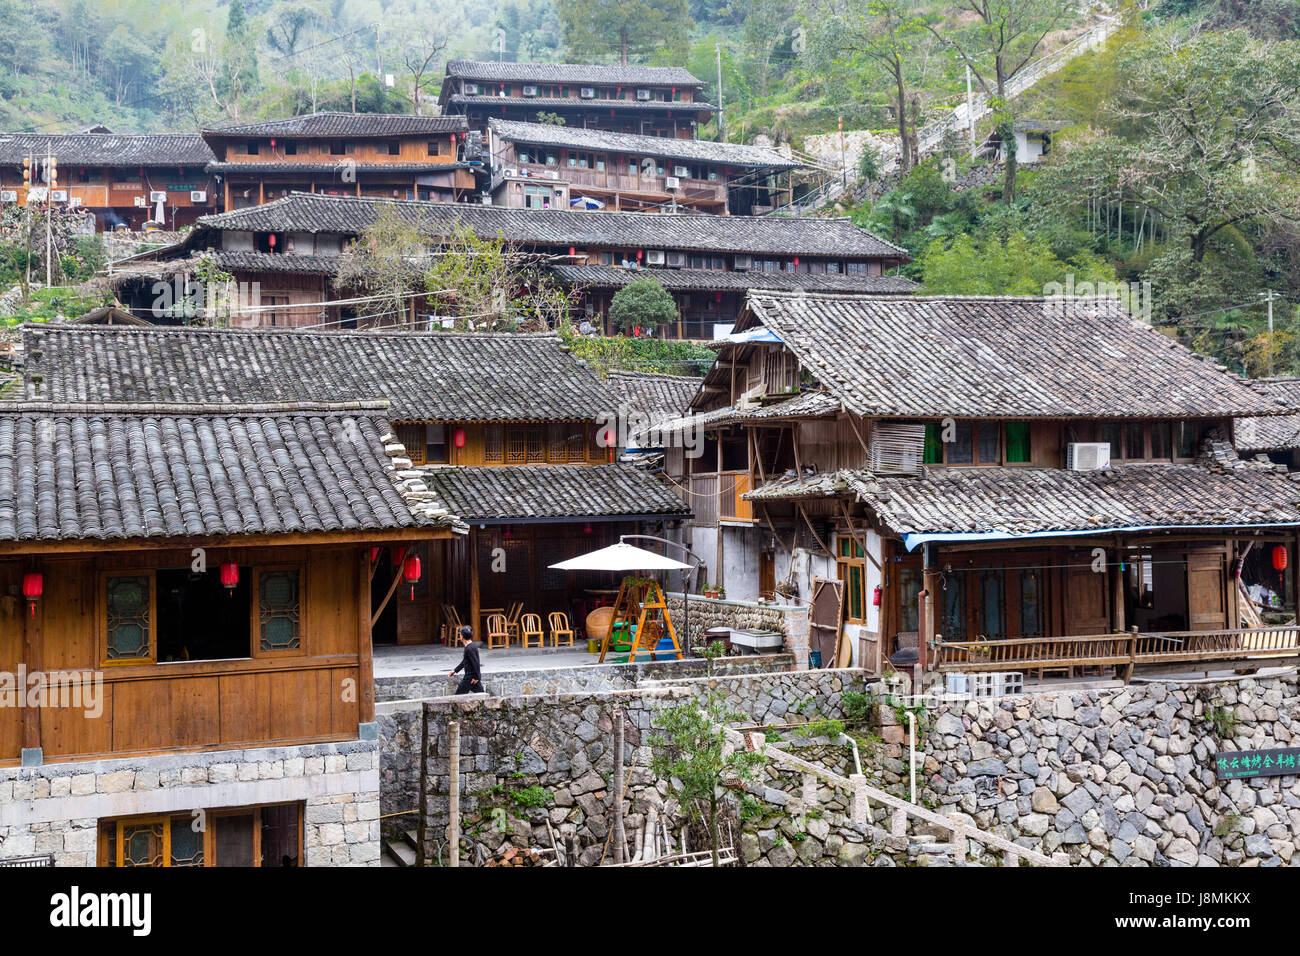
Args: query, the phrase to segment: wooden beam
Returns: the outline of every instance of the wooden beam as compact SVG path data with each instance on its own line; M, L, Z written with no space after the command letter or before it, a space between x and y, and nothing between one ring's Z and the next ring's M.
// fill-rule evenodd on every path
M345 544L435 540L448 538L454 535L450 528L433 528L424 527L373 531L362 531L196 536L104 540L88 539L37 541L0 541L0 555L25 554L67 554L103 552L172 550L199 547L205 548Z
M385 596L371 617L370 626L372 630L375 624L386 608L402 578L402 566L409 551L409 547L403 548L401 558L396 563L393 580Z
M469 623L473 630L474 640L481 641L480 632L481 600L478 555L478 530L472 527L469 532L468 545L468 558L470 566L470 580L471 584L470 603L470 613L471 619Z
M43 598L30 605L25 601L20 607L24 622L23 662L29 675L43 671L43 614L45 599ZM41 707L26 706L25 688L18 688L24 702L22 718L22 749L35 750L41 748Z
M358 625L357 641L359 662L358 673L358 694L359 722L368 723L375 720L373 666L373 623L371 619L371 593L372 569L368 549L363 547L358 552L358 579L357 583Z

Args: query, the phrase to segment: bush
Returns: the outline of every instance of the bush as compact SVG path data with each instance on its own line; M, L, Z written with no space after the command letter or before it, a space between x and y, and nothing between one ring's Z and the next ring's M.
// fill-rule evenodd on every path
M617 291L612 298L609 313L616 329L626 333L639 329L650 334L660 325L674 321L677 317L677 306L671 295L654 278L644 277L635 280Z

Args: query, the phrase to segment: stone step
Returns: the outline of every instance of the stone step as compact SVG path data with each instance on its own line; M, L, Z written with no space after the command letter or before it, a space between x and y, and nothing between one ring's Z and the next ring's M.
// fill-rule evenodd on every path
M386 856L394 861L395 865L406 867L414 866L416 862L416 850L404 842L390 841L385 841Z
M418 831L415 829L406 829L402 834L405 844L413 850L418 851L419 844L418 839Z

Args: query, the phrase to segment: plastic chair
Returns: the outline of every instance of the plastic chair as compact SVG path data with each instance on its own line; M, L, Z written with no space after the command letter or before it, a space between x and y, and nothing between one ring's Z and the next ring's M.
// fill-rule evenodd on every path
M540 616L535 613L523 614L521 621L521 632L522 646L526 648L532 646L534 638L539 648L544 646L544 634L542 628Z
M564 612L554 611L547 616L550 630L550 637L552 646L557 647L561 645L563 638L563 643L570 647L574 645L574 635L569 623L567 616Z
M487 622L487 646L491 649L509 647L509 634L507 621L504 614L496 613L489 615Z

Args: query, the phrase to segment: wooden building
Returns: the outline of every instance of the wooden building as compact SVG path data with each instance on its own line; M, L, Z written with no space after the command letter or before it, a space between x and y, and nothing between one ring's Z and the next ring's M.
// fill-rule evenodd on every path
M201 136L185 134L118 135L106 131L69 134L0 133L0 206L50 202L73 209L80 208L94 215L99 232L124 226L138 232L148 220L159 222L160 228L173 230L192 225L198 217L219 209L207 167L214 157ZM48 159L54 159L55 183L51 189ZM30 163L30 180L24 180L24 163Z
M181 283L198 272L200 255L250 290L256 282L261 305L233 315L232 324L349 327L367 310L354 304L334 305L330 301L349 297L332 285L339 255L374 219L380 209L391 208L438 239L464 225L483 237L507 237L518 250L547 258L560 283L578 292L575 320L608 335L616 331L608 320L608 303L616 290L636 278L651 275L672 293L679 306L679 320L655 331L661 337L711 340L734 325L748 288L897 294L911 291L916 285L896 272L910 258L905 250L843 219L811 219L502 208L491 206L383 201L298 193L269 204L206 218L179 243L118 264L117 294L137 315L149 315L157 297L153 286L160 278L180 276ZM412 301L410 325L429 323L433 312Z
M619 400L587 366L573 357L555 334L359 333L71 326L27 329L26 355L39 350L42 360L27 365L23 392L31 399L182 403L217 394L231 401L307 403L361 397L385 399L407 491L439 516L454 515L468 524L468 534L449 544L416 551L428 573L398 600L385 600L397 564L388 548L375 554L374 641L425 644L442 638L447 606L456 608L460 620L482 623L481 612L517 599L539 615L562 610L578 623L598 591L618 585L616 577L556 574L547 565L632 533L680 522L690 512L660 480L635 466L614 462Z
M790 174L803 164L763 147L492 119L489 123L493 204L513 208L605 208L615 210L749 214L757 206L771 207L792 198Z
M685 417L661 426L660 442L668 447L668 471L689 490L695 509L691 547L711 560L730 597L772 592L780 581L807 597L815 576L845 581L845 624L858 640L857 659L869 667L918 644L922 662L946 670L1015 670L1100 665L1131 673L1134 666L1291 658L1300 652L1296 628L1249 628L1234 574L1247 551L1283 547L1293 568L1300 511L1294 483L1281 466L1242 460L1231 447L1234 414L1269 417L1295 410L1297 403L1268 397L1107 302L1040 298L876 297L757 292ZM687 456L672 438L690 429L703 431L700 455Z
M591 129L693 140L699 125L709 121L717 108L701 99L702 82L684 69L672 67L521 63L462 60L448 60L439 100L443 114L465 116L472 128L486 132L490 118L535 123L543 113L559 116L567 129Z
M240 209L282 198L296 191L339 196L358 196L453 202L474 200L477 180L464 155L467 127L464 117L378 114L316 113L287 118L204 130L202 136L215 158L206 168L219 184L223 211Z
M123 388L88 390L114 398L101 403L82 391L73 403L16 400L0 410L0 698L0 789L17 797L0 801L0 863L119 866L281 866L379 863L378 760L371 666L371 594L379 549L428 548L465 527L421 498L398 476L383 402L232 402L216 381L195 379L176 401L121 402ZM75 395L55 335L45 356L39 328L27 327L27 390L48 370L48 392ZM156 334L148 328L79 326L69 342Z

